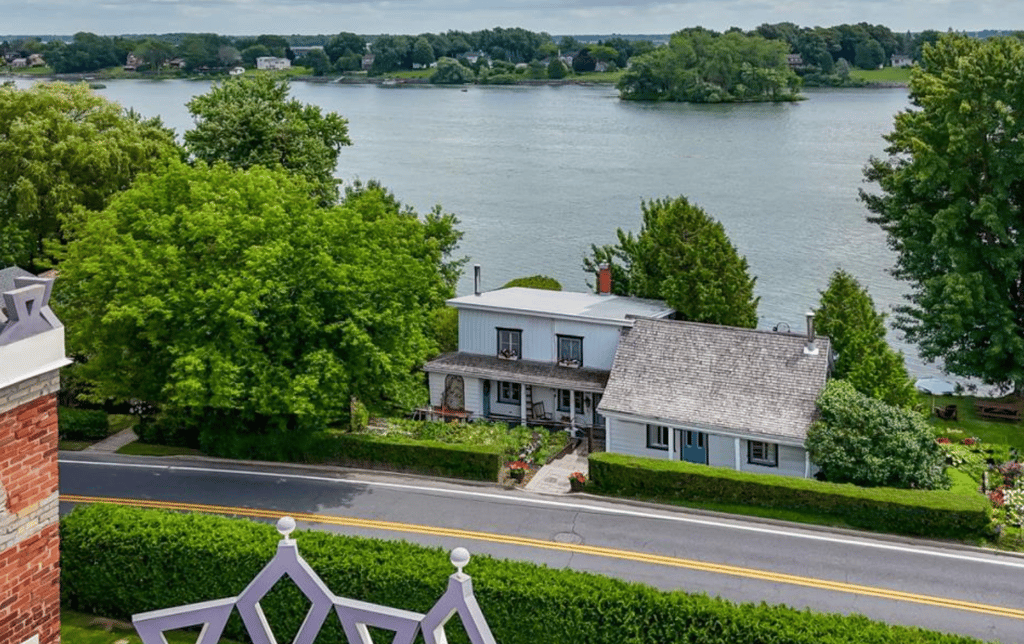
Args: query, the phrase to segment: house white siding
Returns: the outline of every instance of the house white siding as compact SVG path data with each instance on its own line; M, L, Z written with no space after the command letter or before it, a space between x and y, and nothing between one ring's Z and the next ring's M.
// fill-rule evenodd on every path
M801 447L785 445L777 445L778 467L772 467L754 464L747 462L747 441L741 439L741 451L740 455L741 471L803 477L805 473L805 449Z
M708 451L708 465L735 469L735 440L731 437L716 435L708 435L707 441Z
M611 369L620 334L621 327L507 313L501 314L492 312L462 309L459 316L459 351L483 355L497 355L497 328L521 330L523 359L542 362L554 362L557 358L557 335L583 337L583 366L607 370Z
M482 414L483 382L480 378L464 377L465 393L465 409L476 414Z
M446 375L441 373L436 373L432 372L428 374L428 381L430 405L434 407L440 407L442 403Z
M647 447L647 425L613 418L607 418L606 441L606 450L610 453L616 453L665 460L669 458L668 450L652 449Z

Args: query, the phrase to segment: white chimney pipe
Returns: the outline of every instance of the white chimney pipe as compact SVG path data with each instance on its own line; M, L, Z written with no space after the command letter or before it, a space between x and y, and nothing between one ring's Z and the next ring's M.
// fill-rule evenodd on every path
M818 349L815 342L815 336L814 321L815 313L811 311L806 313L807 341L804 351L804 355L818 355Z
M474 292L476 296L481 296L481 266L478 264L474 264Z

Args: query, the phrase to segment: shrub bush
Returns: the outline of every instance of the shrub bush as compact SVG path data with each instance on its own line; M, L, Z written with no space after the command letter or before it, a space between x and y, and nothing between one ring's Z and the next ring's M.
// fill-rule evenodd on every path
M692 502L718 503L810 512L839 519L854 527L892 533L934 537L969 539L987 535L990 505L982 496L957 494L945 491L903 490L888 488L864 488L791 477L740 472L677 461L668 461L602 453L591 455L589 461L591 485L597 491L610 494Z
M58 407L58 432L61 440L98 440L106 438L110 433L107 415L104 411L66 407Z
M496 640L504 644L534 644L538 642L584 642L588 644L662 644L666 642L706 642L796 644L970 644L979 640L877 622L855 615L816 614L780 606L737 604L704 595L670 592L590 574L474 555L465 572L473 576L474 591ZM99 505L77 508L61 521L62 606L124 620L136 613L238 595L272 557L279 537L270 525L233 519ZM451 569L446 551L411 544L313 532L297 532L300 553L335 595L426 613L444 592ZM309 603L290 585L273 589L259 604L276 633L295 632L304 618ZM344 637L332 612L316 642L323 644L344 644ZM224 636L242 641L246 639L240 619L233 614ZM454 628L449 629L452 643L466 641Z
M852 483L856 485L929 489L948 488L949 482L945 474L945 454L935 441L933 431L918 412L890 405L860 393L847 381L831 380L817 401L821 416L808 431L806 443L812 461L818 465L825 480L837 483Z
M430 440L422 440L396 436L381 436L325 431L313 435L305 451L303 461L314 463L360 466L474 480L496 481L503 458L501 450L493 446L456 445Z

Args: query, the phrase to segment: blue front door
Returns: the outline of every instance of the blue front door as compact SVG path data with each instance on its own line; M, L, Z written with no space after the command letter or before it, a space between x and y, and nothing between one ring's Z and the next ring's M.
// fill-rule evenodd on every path
M686 430L682 430L682 460L693 463L708 464L707 451L707 435L701 432Z

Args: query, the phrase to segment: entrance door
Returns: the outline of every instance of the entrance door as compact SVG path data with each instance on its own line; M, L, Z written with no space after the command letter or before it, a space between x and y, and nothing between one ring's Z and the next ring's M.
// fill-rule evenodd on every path
M682 430L682 460L693 463L708 464L707 445L707 435L701 432L686 430Z

